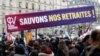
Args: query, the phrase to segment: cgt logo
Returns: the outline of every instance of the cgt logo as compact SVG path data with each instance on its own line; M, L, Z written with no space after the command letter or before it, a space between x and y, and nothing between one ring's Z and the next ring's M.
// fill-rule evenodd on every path
M16 15L13 19L13 17L8 17L7 19L7 23L10 25L15 25L16 19Z

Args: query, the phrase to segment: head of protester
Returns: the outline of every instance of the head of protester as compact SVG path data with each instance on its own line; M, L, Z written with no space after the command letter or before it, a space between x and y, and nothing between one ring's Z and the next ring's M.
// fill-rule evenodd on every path
M92 47L100 47L100 29L95 29L97 30L93 30L91 34L91 38L93 43L92 42Z
M90 36L92 35L86 35L83 40L82 43L83 41L84 47L86 47L92 44L92 40Z

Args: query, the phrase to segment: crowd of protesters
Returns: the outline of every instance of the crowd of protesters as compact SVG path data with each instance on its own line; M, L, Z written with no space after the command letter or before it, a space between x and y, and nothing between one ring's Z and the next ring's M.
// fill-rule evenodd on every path
M49 37L51 38L47 39L49 38L45 38L42 36L41 35L39 39L37 39L28 41L30 42L26 44L23 39L19 36L17 36L17 38L13 41L7 41L5 35L6 34L2 34L4 35L2 41L0 43L0 56L100 56L100 30L96 29L97 30L93 30L90 35L86 35L84 38L84 39L81 40L76 38L71 40L66 37L66 38L61 37L63 38L56 37L54 38Z

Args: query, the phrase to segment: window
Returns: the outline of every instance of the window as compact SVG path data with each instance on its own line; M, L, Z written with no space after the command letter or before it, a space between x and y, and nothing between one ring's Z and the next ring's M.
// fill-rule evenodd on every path
M54 4L54 0L50 0L50 4Z
M51 0L50 3L51 4L52 4Z
M94 5L94 2L91 2L91 5Z
M40 6L41 7L42 6L38 5L39 6L39 10L41 10Z
M21 2L19 2L19 6L21 9Z
M63 0L63 2L66 2L66 0Z
M46 0L43 2L46 3Z
M34 4L32 4L32 8L34 11Z
M5 6L4 2L3 4L2 2L2 6Z
M28 7L28 3L26 3L26 10Z
M12 7L12 5L13 4L9 3L10 7Z
M44 7L44 10L46 10L46 4Z
M40 0L38 1L41 2Z

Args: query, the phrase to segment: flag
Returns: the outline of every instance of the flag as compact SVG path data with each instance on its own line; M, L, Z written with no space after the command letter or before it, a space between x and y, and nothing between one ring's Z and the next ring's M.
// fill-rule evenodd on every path
M25 34L26 38L26 44L28 44L31 39L32 41L32 32L28 32Z
M93 30L88 30L87 32L80 36L81 41L86 35L90 35L92 31Z

